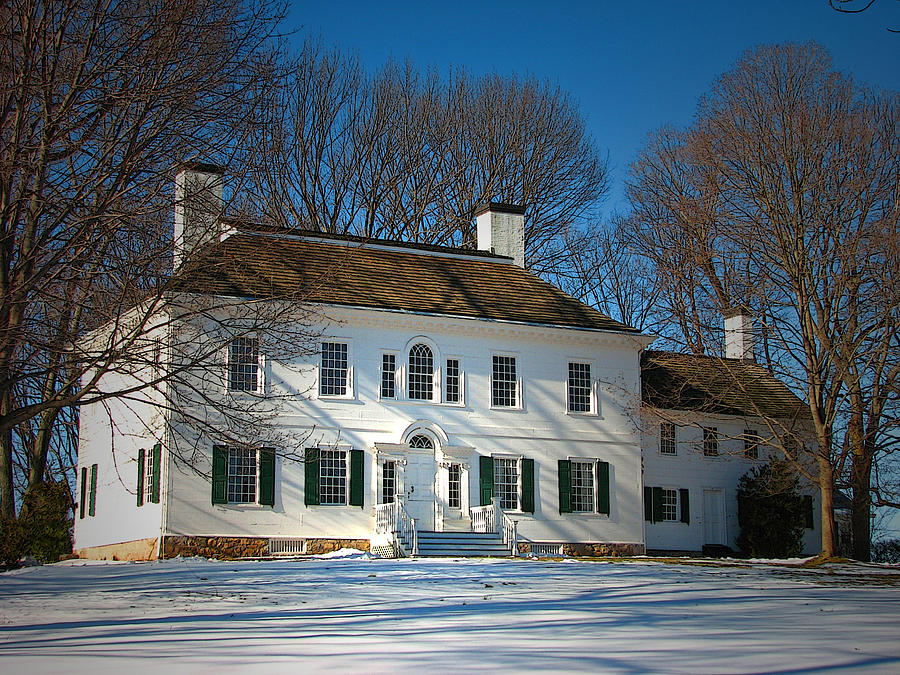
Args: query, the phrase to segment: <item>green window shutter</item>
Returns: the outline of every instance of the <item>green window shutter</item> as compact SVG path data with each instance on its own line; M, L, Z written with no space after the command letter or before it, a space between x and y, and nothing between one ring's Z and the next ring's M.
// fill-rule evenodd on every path
M319 453L317 448L307 448L305 451L304 463L305 471L305 492L304 497L306 505L319 505Z
M814 529L814 523L813 500L812 496L808 495L803 495L802 498L803 511L805 523L805 528L810 529Z
M653 522L660 522L664 520L663 501L663 489L660 487L653 487Z
M488 456L479 456L480 478L480 505L485 506L492 503L494 489L493 476L493 458Z
M275 450L272 448L261 448L259 451L259 505L274 506L275 500Z
M137 467L138 465L137 483L137 506L139 507L143 505L144 481L144 474L146 450L142 448L138 450Z
M95 516L96 510L96 497L97 481L98 465L94 463L91 467L90 476L89 507L89 516Z
M571 460L558 460L559 507L560 514L572 512L571 501Z
M213 446L212 479L212 494L211 498L212 504L222 504L227 503L227 467L228 451L226 447L222 446Z
M681 510L680 519L682 523L690 524L690 512L689 489L679 489L680 495Z
M349 450L350 456L350 480L349 505L363 507L364 505L364 454L362 450L356 449Z
M152 463L151 501L153 503L159 503L160 499L160 478L161 456L161 443L156 443L152 449L151 453Z
M644 513L645 521L654 522L653 517L653 487L644 487Z
M601 514L610 515L610 493L609 462L598 461L596 465L597 501L597 512Z
M82 519L85 517L87 486L87 468L82 466L81 475L80 497L79 508L79 518Z
M522 458L522 498L521 511L529 513L533 513L535 508L534 471L534 459Z

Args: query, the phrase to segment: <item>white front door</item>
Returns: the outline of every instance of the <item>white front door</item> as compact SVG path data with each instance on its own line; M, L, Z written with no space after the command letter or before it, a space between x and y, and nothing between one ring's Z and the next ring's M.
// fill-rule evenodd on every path
M410 452L407 456L404 479L404 488L405 506L411 517L417 520L417 530L432 530L434 526L435 488L436 463L433 451L426 452Z
M704 544L715 545L725 545L725 532L724 499L723 491L719 489L703 490L704 543Z

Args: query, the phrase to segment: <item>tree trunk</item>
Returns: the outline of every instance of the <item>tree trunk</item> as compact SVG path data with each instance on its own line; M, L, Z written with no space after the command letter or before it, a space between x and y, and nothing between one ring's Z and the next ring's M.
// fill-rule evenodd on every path
M855 448L853 454L853 467L851 475L852 502L851 511L852 537L852 554L854 559L865 562L871 562L871 490L872 454L864 447Z
M819 474L819 484L821 495L822 555L826 557L833 557L835 553L835 530L833 514L833 468L827 457L818 457Z
M0 515L15 518L15 497L13 487L13 450L11 430L0 432ZM0 417L5 416L10 409L9 390L0 393Z

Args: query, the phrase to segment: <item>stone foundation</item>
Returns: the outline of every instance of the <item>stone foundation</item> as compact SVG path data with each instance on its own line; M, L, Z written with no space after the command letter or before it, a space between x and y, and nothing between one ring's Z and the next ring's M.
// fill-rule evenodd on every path
M232 559L250 557L260 557L268 555L268 538L212 536L208 537L198 536L165 536L163 544L162 558L170 558L178 556L189 557L201 557L221 559Z
M345 548L357 549L365 551L370 551L370 539L315 539L306 539L306 554L316 555L333 552Z
M157 538L144 539L107 545L75 549L74 553L79 558L91 560L147 561L158 559Z
M269 555L269 538L212 536L165 536L162 557L169 558L178 556L189 557L193 556L220 559L234 559L252 557L264 557ZM368 551L370 543L368 539L343 539L315 538L306 540L306 553L311 555L328 553L345 548L351 548Z
M601 543L562 543L562 555L577 557L585 556L592 557L622 557L644 555L646 547L642 544L632 543ZM519 542L518 547L520 553L529 553L531 544L551 543L549 542ZM559 546L558 542L551 545Z

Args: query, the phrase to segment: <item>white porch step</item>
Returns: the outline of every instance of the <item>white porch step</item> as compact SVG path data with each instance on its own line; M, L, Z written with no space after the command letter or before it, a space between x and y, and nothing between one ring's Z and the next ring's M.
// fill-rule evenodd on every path
M455 531L444 532L419 531L418 536L418 556L460 556L465 557L486 556L495 557L509 556L509 550L499 535L491 534Z

